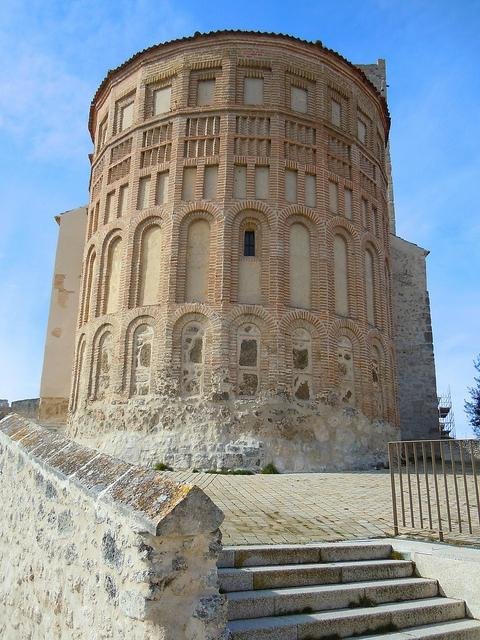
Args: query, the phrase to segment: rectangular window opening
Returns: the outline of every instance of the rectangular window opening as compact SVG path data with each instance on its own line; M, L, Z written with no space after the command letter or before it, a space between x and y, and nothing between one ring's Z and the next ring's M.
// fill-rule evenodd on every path
M248 78L248 77L244 79L244 104L255 105L259 105L263 104L264 100L264 80L261 78Z
M197 106L205 106L213 104L214 100L215 86L215 79L207 79L203 80L199 80L197 87Z
M247 195L246 193L247 177L247 169L246 165L234 165L234 174L233 197L236 199L246 199Z
M169 171L165 171L158 173L157 177L156 194L156 199L155 201L157 205L161 205L166 203L168 198L168 189Z
M297 203L297 171L292 169L285 169L285 201L292 203Z
M217 195L218 168L218 165L206 165L204 172L204 177L203 198L207 200L211 200L216 199Z
M268 199L269 195L269 166L255 166L255 199Z
M308 90L292 85L291 88L291 106L292 110L303 113L307 113L308 109Z
M255 230L246 230L244 233L244 256L253 257L255 256Z
M171 99L171 85L166 87L160 88L153 91L153 115L159 115L170 111Z
M338 187L337 183L329 181L329 211L337 215L338 211Z

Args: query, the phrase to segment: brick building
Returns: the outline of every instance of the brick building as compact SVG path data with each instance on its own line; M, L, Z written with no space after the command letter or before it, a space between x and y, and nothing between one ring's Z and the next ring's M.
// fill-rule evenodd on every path
M366 467L383 463L386 441L402 437L429 437L436 432L436 388L423 249L396 237L388 142L390 121L386 103L385 63L356 66L320 44L281 35L225 31L185 38L146 49L109 73L93 98L88 125L94 142L88 207L70 211L68 221L59 217L60 233L41 393L40 418L46 422L65 422L69 386L68 431L78 439L135 462L147 464L162 460L177 466L260 468L272 460L282 471ZM73 283L59 308L59 273Z

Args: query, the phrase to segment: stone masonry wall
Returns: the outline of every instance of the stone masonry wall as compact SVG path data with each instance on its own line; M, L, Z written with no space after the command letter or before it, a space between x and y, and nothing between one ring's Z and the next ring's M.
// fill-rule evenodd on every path
M439 437L438 424L438 406L432 333L429 298L426 279L426 257L428 253L425 249L393 235L391 240L392 256L393 303L398 379L398 400L400 419L401 439L410 439L435 438Z
M0 499L2 506L0 533L0 637L10 640L126 639L131 640L212 640L221 638L225 624L223 598L218 594L216 561L220 548L219 525L223 517L221 512L200 489L167 481L160 474L139 469L98 452L86 449L57 434L53 434L15 415L9 415L0 422Z

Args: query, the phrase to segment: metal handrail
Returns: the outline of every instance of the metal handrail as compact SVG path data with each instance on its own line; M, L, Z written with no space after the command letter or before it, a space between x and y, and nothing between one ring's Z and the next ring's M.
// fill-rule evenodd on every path
M445 531L480 536L480 496L477 469L480 464L480 440L447 440L412 440L389 442L388 447L391 487L394 534L399 535L400 526L405 529L426 530L437 533L440 541L444 540ZM474 522L478 521L478 527Z

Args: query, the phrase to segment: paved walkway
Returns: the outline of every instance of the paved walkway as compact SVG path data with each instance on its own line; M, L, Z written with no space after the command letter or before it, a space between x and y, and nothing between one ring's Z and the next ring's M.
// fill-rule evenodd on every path
M237 476L183 472L168 474L176 479L194 483L201 487L222 510L225 514L225 520L222 526L224 544L292 543L392 536L389 475L383 472L361 473L325 473Z
M249 544L294 543L387 537L393 536L390 477L388 471L369 472L262 475L249 476L196 473L186 472L169 472L167 476L175 480L191 482L200 486L223 511L225 518L222 528L224 544ZM445 535L446 541L476 543L480 545L480 527L475 527L475 538L458 535ZM418 536L422 533L404 528L399 533ZM423 531L422 536L431 539L437 539L430 531Z

